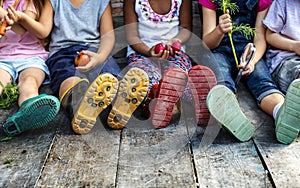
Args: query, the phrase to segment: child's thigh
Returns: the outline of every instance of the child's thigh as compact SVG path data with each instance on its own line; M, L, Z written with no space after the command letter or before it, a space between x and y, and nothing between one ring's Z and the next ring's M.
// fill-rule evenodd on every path
M4 62L0 62L0 80L5 87L8 83L10 83L15 82L17 77L17 73L13 66L9 63Z
M7 84L12 82L12 77L11 75L7 70L3 69L0 67L0 80L1 82L4 86L7 85Z

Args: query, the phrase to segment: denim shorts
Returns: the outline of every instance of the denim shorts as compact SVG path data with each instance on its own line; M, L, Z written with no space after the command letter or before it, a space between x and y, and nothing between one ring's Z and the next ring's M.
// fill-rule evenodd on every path
M290 56L282 60L281 63L280 63L272 74L272 76L274 80L277 84L280 89L283 93L286 93L289 86L292 81L298 78L300 71L300 56L294 55L295 56Z
M44 81L43 84L47 84L50 82L49 75L50 75L49 70L45 62L45 60L37 56L33 57L32 57L20 60L0 60L0 68L8 72L11 76L13 80L13 82L17 82L17 79L19 75L19 71L20 72L25 69L30 68L37 68L42 70L45 72L46 76Z
M54 94L54 95L58 96L60 86L63 81L70 77L77 76L81 78L87 78L91 83L99 74L106 72L110 73L116 76L121 72L120 68L117 63L110 55L105 62L94 67L91 71L87 72L82 72L76 69L74 64L74 60L78 52L85 50L89 50L95 52L98 50L94 48L90 48L87 46L78 45L76 46L72 46L61 50L52 55L46 62L49 68L50 72L51 79L50 86Z

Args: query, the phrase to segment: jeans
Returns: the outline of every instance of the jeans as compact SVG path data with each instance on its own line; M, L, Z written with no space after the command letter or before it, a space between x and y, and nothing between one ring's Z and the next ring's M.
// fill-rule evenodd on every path
M265 61L261 60L255 65L254 71L248 76L243 76L242 81L244 81L246 85L249 89L252 94L255 98L258 104L260 104L262 99L267 96L274 93L278 93L283 95L278 89L275 83L272 79L269 72L267 67ZM219 71L216 71L216 75L217 83L224 85L230 89L234 93L238 92L233 78L235 78L238 70L234 62L230 62L230 58L229 58L221 53L213 52L215 57L218 65Z

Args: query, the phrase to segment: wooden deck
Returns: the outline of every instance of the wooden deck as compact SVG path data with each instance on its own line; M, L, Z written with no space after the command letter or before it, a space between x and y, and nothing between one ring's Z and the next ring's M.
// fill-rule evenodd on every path
M89 135L75 135L70 128L70 123L63 112L60 112L53 122L47 127L27 132L6 142L0 142L0 187L214 187L300 187L300 171L299 167L300 157L300 147L299 138L293 143L289 145L279 144L275 139L273 120L257 108L254 101L245 88L242 85L239 89L238 98L244 112L252 121L256 128L254 138L247 142L239 142L223 129L212 118L207 128L196 127L192 118L186 115L191 113L189 108L183 109L182 115L174 119L171 125L164 129L154 130L148 120L143 120L133 116L126 129L120 130L110 130L104 127L100 120ZM14 112L16 108L8 110L1 110L0 122L3 123L8 116ZM48 92L49 87L44 87L42 92Z
M227 132L212 118L207 128L195 126L192 116L192 108L183 104L183 111L181 115L173 119L171 125L165 129L155 130L148 120L141 119L137 113L131 119L126 128L122 130L109 130L101 123L106 120L104 114L89 135L75 135L71 129L70 122L63 112L59 113L53 122L46 127L24 133L6 142L0 142L0 187L134 187L227 187L260 187L296 188L300 186L300 147L299 138L293 143L289 145L278 144L275 137L274 124L272 118L257 108L256 103L242 84L237 95L242 109L255 126L256 130L253 139L247 142L240 142L235 139ZM16 104L12 109L6 110L0 109L0 120L1 124L12 114L17 110ZM47 86L42 88L41 92L52 93ZM107 114L109 109L103 113Z

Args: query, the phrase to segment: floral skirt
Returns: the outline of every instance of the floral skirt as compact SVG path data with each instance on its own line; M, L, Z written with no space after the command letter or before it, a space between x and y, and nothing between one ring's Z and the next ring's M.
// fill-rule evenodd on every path
M150 57L146 57L137 53L133 53L128 56L128 68L130 68L137 67L142 69L148 74L149 78L149 87L148 94L151 92L152 88L159 84L159 83L162 78L163 72L166 70L173 68L179 68L188 73L188 71L192 68L192 64L189 58L185 53L181 52L180 54L176 55L174 56L176 57L170 57L166 60L155 58ZM192 100L192 96L189 88L188 85L187 86L182 97L184 99L190 101Z

